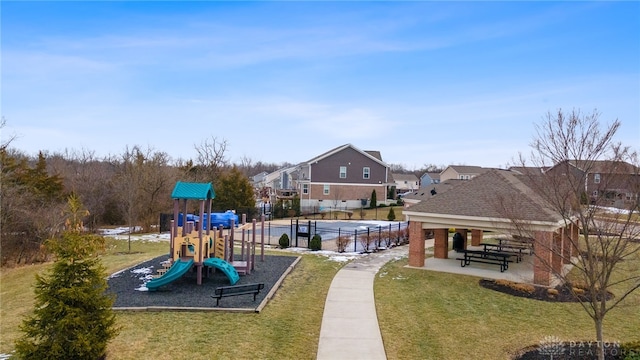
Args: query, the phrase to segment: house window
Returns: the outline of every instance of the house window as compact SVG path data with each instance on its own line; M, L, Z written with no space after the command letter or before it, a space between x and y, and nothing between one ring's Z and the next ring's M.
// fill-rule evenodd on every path
M363 179L369 179L370 177L370 168L368 167L363 167Z
M330 186L329 184L325 184L323 190L323 194L325 195L329 195L330 191Z
M309 184L302 184L302 194L308 194L309 192Z
M459 179L462 180L469 180L470 178L470 176L468 175L459 175Z
M601 178L600 174L596 173L595 175L594 173L594 182L595 184L599 184L601 179Z
M347 167L345 166L340 166L339 176L342 180L343 179L347 177Z

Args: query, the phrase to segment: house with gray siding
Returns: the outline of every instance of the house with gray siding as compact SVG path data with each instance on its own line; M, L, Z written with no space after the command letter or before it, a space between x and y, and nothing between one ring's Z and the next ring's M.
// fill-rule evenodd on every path
M388 187L394 185L390 178L390 167L382 159L379 151L364 151L351 144L346 144L332 149L297 165L291 175L292 181L300 197L302 208L317 211L327 209L351 209L360 208L365 200L365 206L369 206L372 191L376 191L377 203L385 203Z
M420 186L421 188L426 187L428 187L432 185L440 183L440 179L441 179L440 173L434 172L425 172L420 178Z

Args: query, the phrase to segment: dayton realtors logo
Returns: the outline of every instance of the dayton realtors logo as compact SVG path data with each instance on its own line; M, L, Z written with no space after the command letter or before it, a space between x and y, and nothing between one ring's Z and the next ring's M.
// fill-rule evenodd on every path
M558 337L552 336L545 336L539 343L540 345L538 349L539 354L545 356L549 356L551 360L556 356L563 355L565 351L565 348L562 341Z

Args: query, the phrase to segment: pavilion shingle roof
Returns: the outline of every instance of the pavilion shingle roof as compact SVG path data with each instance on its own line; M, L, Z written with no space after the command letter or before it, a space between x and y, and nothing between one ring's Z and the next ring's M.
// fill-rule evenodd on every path
M527 185L525 177L505 170L491 170L470 180L462 182L448 190L426 199L408 208L407 211L451 215L488 218L505 218L505 214L498 205L497 199L507 203L506 208L512 207L517 208L518 217L523 220L532 221L555 222L561 220L560 216L553 212L542 198Z

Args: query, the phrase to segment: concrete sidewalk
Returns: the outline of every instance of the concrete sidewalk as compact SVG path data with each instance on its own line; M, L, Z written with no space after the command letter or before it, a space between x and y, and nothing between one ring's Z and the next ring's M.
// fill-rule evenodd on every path
M355 260L338 271L331 284L326 299L322 322L317 356L317 360L361 359L366 360L387 359L378 323L373 288L375 276L380 268L388 261L407 256L409 246L405 245L364 256Z

